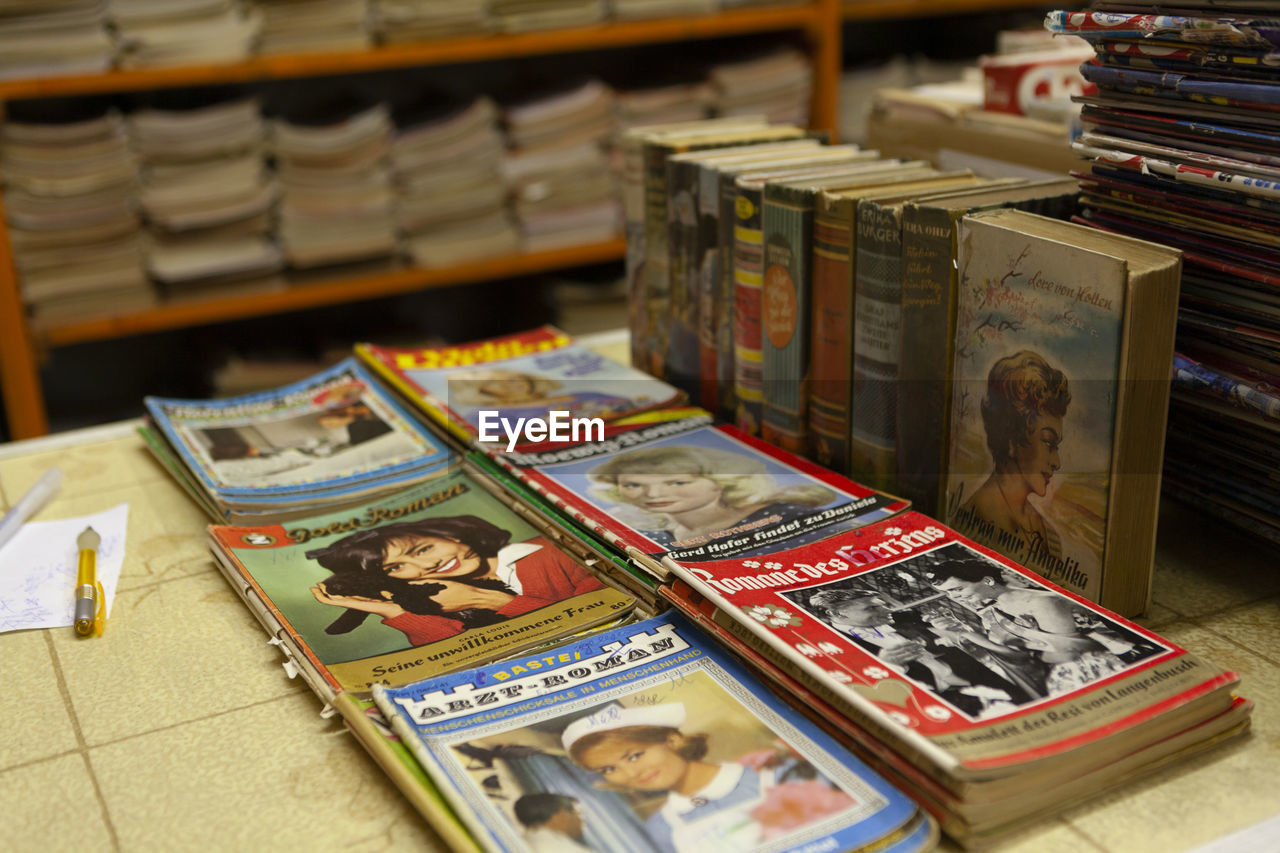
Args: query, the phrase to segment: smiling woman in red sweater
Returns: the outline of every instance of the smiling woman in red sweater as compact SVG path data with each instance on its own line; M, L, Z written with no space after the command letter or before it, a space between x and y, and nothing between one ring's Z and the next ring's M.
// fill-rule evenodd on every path
M437 584L444 588L430 596L439 608L439 615L409 612L384 591L382 598L329 594L323 581L310 588L317 602L378 615L386 625L402 630L411 645L422 645L447 638L465 630L463 612L487 611L501 619L515 617L586 592L603 589L604 585L580 564L542 537L508 545L511 533L475 516L452 516L396 523L350 535L306 555L336 574L355 573L395 579L414 585Z

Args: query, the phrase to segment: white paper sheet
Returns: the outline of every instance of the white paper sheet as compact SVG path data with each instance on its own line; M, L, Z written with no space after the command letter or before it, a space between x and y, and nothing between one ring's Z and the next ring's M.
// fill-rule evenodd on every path
M96 559L96 576L104 591L108 616L123 564L129 504L123 503L111 509L92 515L55 521L28 522L0 550L0 632L21 629L72 626L74 621L74 593L78 562L77 538L86 527L92 526L101 538Z

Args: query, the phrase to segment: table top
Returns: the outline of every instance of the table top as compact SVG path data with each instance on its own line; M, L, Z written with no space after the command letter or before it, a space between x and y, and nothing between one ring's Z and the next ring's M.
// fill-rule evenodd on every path
M58 464L66 475L60 495L36 517L39 521L86 515L129 502L126 558L105 635L84 641L70 628L0 633L0 683L5 687L5 736L0 739L0 811L6 818L0 849L182 850L189 849L355 850L444 849L429 827L335 718L321 718L321 703L300 680L286 677L282 656L215 566L204 540L205 516L151 457L130 422L0 446L0 509L12 505L50 465ZM1256 703L1251 735L1038 823L996 848L1008 851L1187 851L1280 814L1280 573L1265 544L1197 514L1191 506L1166 500L1162 507L1152 612L1140 622L1243 678L1241 693Z

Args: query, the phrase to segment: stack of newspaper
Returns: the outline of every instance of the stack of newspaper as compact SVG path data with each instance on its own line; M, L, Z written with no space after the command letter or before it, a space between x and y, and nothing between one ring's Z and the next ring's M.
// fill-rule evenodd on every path
M615 111L617 123L614 135L609 144L609 159L615 174L621 176L623 167L621 140L626 131L636 127L702 120L710 115L715 92L705 80L696 80L642 88L615 90Z
M490 11L498 28L505 32L518 32L584 26L603 20L607 14L604 0L490 0Z
M711 71L709 79L716 92L715 111L720 116L764 115L772 122L807 126L813 86L813 67L807 57L797 49L788 47L749 59L718 64Z
M115 56L115 47L106 28L106 0L0 0L0 79L6 78L103 71L110 67Z
M259 10L232 0L110 0L109 17L119 40L119 62L124 67L137 67L238 61L254 53L261 22Z
M371 0L372 27L378 40L383 43L411 42L432 39L486 33L494 29L494 20L489 16L487 0Z
M334 51L352 51L366 49L371 43L371 33L368 23L369 10L367 0L256 0L263 19L259 52L264 54L311 53Z
M395 111L397 128L389 156L396 195L396 222L403 239L405 251L415 266L441 267L518 252L521 238L509 216L502 172L504 144L497 123L497 108L488 97L480 97L465 107L448 109L441 115L439 108L406 108Z
M3 177L6 218L24 300L36 318L69 317L151 305L155 298L144 269L137 203L137 168L120 114L103 103L42 101L8 104L9 118L0 127L0 173Z
M621 216L617 181L606 154L606 146L615 134L614 95L608 86L594 78L573 89L506 108L504 115L511 147L506 156L504 170L527 250L533 251L606 241L621 232Z
M371 104L358 98L327 101L312 110L304 106L274 122L273 147L282 189L278 235L290 266L303 268L390 255L396 250L394 200L387 158L391 145L392 124L388 107L382 103Z
M133 145L140 159L142 181L141 204L151 229L147 257L148 270L169 296L225 288L233 282L261 286L283 267L282 255L272 239L271 210L279 194L276 180L265 164L264 126L257 98L214 96L210 103L187 92L182 97L183 109L171 109L163 99L154 107L136 111L127 118Z

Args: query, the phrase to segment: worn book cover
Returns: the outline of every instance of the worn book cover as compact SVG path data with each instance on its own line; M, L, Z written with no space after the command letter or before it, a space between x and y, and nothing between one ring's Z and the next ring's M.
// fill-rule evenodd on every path
M1128 615L1145 611L1149 601L1162 450L1181 258L1176 250L1010 209L977 213L961 221L957 254L959 274L946 513L948 524L1073 591Z
M548 417L551 411L565 411L582 418L599 418L607 423L652 409L678 405L685 395L666 383L574 343L570 336L548 325L528 332L452 346L434 347L390 347L364 343L356 345L356 355L428 416L466 443L476 443L482 410L510 419Z
M312 687L326 701L341 690L366 695L374 683L396 685L507 656L626 614L635 604L634 598L609 586L575 555L555 545L530 517L520 515L472 469L463 466L425 486L372 503L357 512L333 513L296 522L248 527L210 526L211 543L224 574Z
M1055 780L1119 749L1135 749L1229 709L1237 677L1198 659L1173 643L1055 585L926 516L910 512L872 526L757 559L667 563L674 574L728 617L735 632L782 655L796 677L963 799L975 783L988 782L984 796L1008 795L1035 772Z
M871 523L907 508L905 502L873 491L725 425L714 425L705 411L699 416L635 425L604 440L541 451L506 453L495 458L525 483L659 577L667 575L658 561L665 556L678 560L767 554L790 543L812 540Z
M901 347L897 401L898 449L897 484L899 493L911 500L917 510L938 518L944 495L957 286L955 263L957 223L964 214L1008 205L1065 220L1074 210L1078 186L1072 178L1035 181L1010 179L970 191L962 190L907 202L902 212L901 313Z
M175 456L226 517L228 506L252 505L261 510L282 512L301 506L349 501L394 481L404 483L433 473L448 464L448 449L377 383L372 374L352 358L314 376L273 390L222 399L144 398L153 429L163 436Z
M484 849L498 851L544 850L681 851L921 850L933 846L933 823L911 802L823 732L795 714L748 671L679 615L669 614L501 664L393 689L376 688L375 699Z

